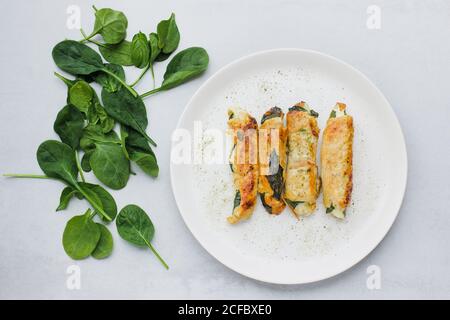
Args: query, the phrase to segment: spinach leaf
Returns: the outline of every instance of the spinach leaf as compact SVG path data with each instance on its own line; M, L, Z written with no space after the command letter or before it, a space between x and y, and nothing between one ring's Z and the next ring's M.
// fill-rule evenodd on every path
M105 212L110 218L110 220L106 219L102 214L102 221L109 222L114 220L117 214L117 207L116 203L114 199L109 192L99 185L89 183L79 182L79 186L82 190L84 192L88 194L99 208ZM93 208L98 212L100 210Z
M125 143L126 149L130 159L138 165L144 172L153 177L157 177L159 173L159 168L157 162L156 157L147 140L137 131L131 128L126 128L125 126L121 126L121 131L125 137Z
M178 52L169 63L164 74L164 80L161 87L165 90L175 87L197 76L205 71L209 62L209 58L207 52L203 48L197 47L192 47Z
M76 107L80 111L86 114L88 113L88 109L91 107L95 95L95 91L92 88L87 82L81 80L76 82L69 88L68 99L69 103Z
M156 256L167 270L169 267L150 243L153 238L155 230L152 222L144 210L136 205L128 205L122 209L117 217L116 224L119 235L125 240L139 247L147 246Z
M293 209L295 209L298 204L301 204L305 202L303 201L296 201L290 200L286 198L284 198L284 201Z
M134 129L143 135L152 145L156 146L156 143L146 134L145 130L148 123L146 110L145 106L140 97L134 97L128 92L121 87L117 92L109 92L106 90L102 90L102 99L105 109L110 116L117 120L117 121Z
M159 169L155 155L152 153L147 153L136 151L131 151L133 152L129 152L130 161L131 160L137 164L145 173L153 177L157 177L159 173Z
M92 192L86 191L86 189L82 187L83 183L77 181L78 171L75 156L75 152L66 144L53 140L49 140L42 143L39 147L37 153L37 158L39 165L45 174L49 177L61 180L80 192L83 196L93 207L100 214L108 221L112 221L112 217L107 213L105 211L102 205L92 194Z
M116 44L120 42L125 39L126 35L126 31L128 24L127 19L123 12L118 11L107 8L103 8L99 10L96 10L95 14L96 20L95 18L94 31L85 39L87 40L91 38L97 34L101 34L105 43L110 44Z
M95 143L95 149L90 156L90 165L96 177L107 186L113 189L121 189L127 185L130 173L130 165L128 160L122 151L122 149L118 144L104 143Z
M56 45L53 49L52 55L56 65L62 70L75 75L87 75L100 70L103 68L103 63L99 54L88 46L73 40L64 40Z
M95 143L113 143L120 144L121 142L119 138L115 132L111 131L105 134L102 129L99 125L88 125L83 131L83 135L80 141L80 147L85 151L93 150L95 147Z
M115 125L115 120L109 116L104 108L99 102L95 102L93 106L89 110L88 115L89 123L95 125L97 124L99 128L100 128L102 133L107 133L111 132Z
M241 195L240 190L237 190L235 196L233 204L233 210L240 205L241 199Z
M333 211L335 208L333 204L331 204L329 208L328 206L326 209L326 212L327 214Z
M280 108L276 107L272 107L271 109L264 113L264 114L261 120L261 124L263 124L266 120L277 117L281 117L283 116L283 112Z
M47 176L61 180L72 186L77 186L77 181L78 171L75 158L75 154L71 147L66 144L53 140L47 140L40 145L37 151L37 160L40 167Z
M68 186L63 189L63 190L60 197L60 202L56 210L57 211L65 210L67 208L70 201L74 196L80 197L80 195L77 190L69 186Z
M336 111L334 110L332 110L330 114L329 118L335 118L336 116Z
M159 41L159 38L157 34L155 33L150 33L149 37L150 55L150 64L154 64L153 63L156 59L160 53L161 51L158 45Z
M103 225L98 223L97 224L98 228L99 227L101 234L100 238L95 249L91 254L93 258L99 259L103 259L111 255L113 248L113 238L110 231Z
M141 99L157 92L170 89L180 85L197 76L204 72L207 68L209 61L208 53L202 48L198 47L192 47L181 51L174 56L167 66L162 85L160 87L147 92L141 95Z
M81 137L83 133L84 123L84 119L82 113L74 107L70 105L66 105L57 115L56 119L53 126L54 130L59 136L63 142L70 146L74 149L78 148Z
M89 75L95 72L101 71L106 73L113 77L135 97L137 97L137 93L120 78L116 74L105 67L99 54L95 51L86 45L72 40L66 40L57 44L52 51L54 61L58 67L65 71L75 75Z
M157 32L159 39L158 45L162 52L167 54L175 51L179 44L180 40L180 35L175 19L175 15L176 14L172 13L168 20L163 20L159 22L157 28Z
M114 78L108 74L106 74L102 72L94 73L94 77L95 81L108 91L113 92L117 91L120 88L121 84ZM121 65L113 64L105 64L105 68L109 70L115 74L121 79L125 82L125 73L123 68Z
M62 241L65 252L73 259L78 260L86 258L91 255L96 247L101 235L101 231L97 224L92 221L91 211L89 208L85 214L71 218L66 225L63 235Z
M260 193L260 198L264 208L265 208L268 213L272 214L272 207L268 204L266 203L265 199L265 195L264 193Z
M131 53L131 58L134 65L139 68L145 68L149 64L150 54L150 45L145 34L140 32L133 36L132 42Z
M111 63L124 66L132 66L133 64L131 57L131 49L132 45L130 41L124 40L116 45L111 45L99 46L99 50L105 60Z
M90 172L92 169L89 162L90 161L89 159L93 151L94 150L90 150L85 152L81 160L81 167L84 172Z

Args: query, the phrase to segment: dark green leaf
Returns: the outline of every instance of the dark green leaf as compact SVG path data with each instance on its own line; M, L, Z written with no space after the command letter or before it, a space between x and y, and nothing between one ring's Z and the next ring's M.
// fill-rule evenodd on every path
M40 145L37 151L37 159L40 167L47 176L59 179L66 182L70 185L75 186L77 183L78 170L73 149L67 145L58 141L51 140L47 140Z
M169 267L150 243L154 235L155 230L152 222L146 213L139 207L135 205L128 205L122 209L117 217L116 224L119 235L125 240L133 244L141 247L146 246L152 251L164 266L167 270Z
M137 164L144 172L153 177L157 177L159 172L159 169L156 158L154 154L145 153L136 151L133 151L129 153L130 159L131 160Z
M101 235L99 240L95 249L91 254L93 258L99 259L103 259L111 255L113 248L113 238L110 231L103 225L98 223L97 224L101 232Z
M161 90L167 90L182 84L204 72L208 66L209 60L208 54L203 48L197 47L192 47L177 53L169 63L166 69L163 82L161 86Z
M56 65L63 70L74 75L87 75L100 70L103 68L103 63L99 54L95 51L86 45L72 40L64 40L56 45L53 49L52 55Z
M129 161L123 153L120 145L109 143L96 143L95 149L90 157L90 165L96 177L107 186L113 189L122 189L127 184L130 173L129 166Z
M150 33L149 37L150 55L150 64L154 64L153 63L156 59L160 53L161 51L158 45L159 39L157 34L155 33Z
M104 88L109 91L111 92L115 92L116 91L120 88L121 84L114 78L110 75L103 72L99 72L94 74L95 80L98 83ZM121 65L113 64L105 64L105 68L109 70L115 74L121 79L125 81L125 73L123 68Z
M87 183L79 182L80 188L85 192L92 198L96 205L97 205L106 212L111 219L111 221L114 220L117 214L117 207L116 203L114 199L109 192L99 185ZM102 216L102 220L107 222L108 220L103 217Z
M84 172L90 172L92 169L89 162L90 155L93 153L93 150L90 150L85 152L81 160L81 167Z
M263 124L266 120L277 117L283 117L283 112L280 108L276 107L274 107L269 110L270 111L265 112L261 120L261 124ZM232 114L231 115L232 117Z
M239 190L237 190L235 195L233 207L233 210L240 205L241 199L241 195Z
M69 103L76 107L80 111L87 114L90 107L92 106L95 95L95 91L92 88L87 82L82 80L78 81L72 86L69 89L68 99Z
M64 188L60 196L60 202L56 210L57 211L64 210L67 208L70 201L74 196L78 196L79 195L78 191L73 188L69 186L68 186Z
M132 66L133 64L131 57L131 41L123 40L122 42L116 45L111 45L99 46L99 50L105 60L111 63L124 66Z
M304 201L293 201L286 198L284 198L284 201L293 209L295 209L298 204L304 203Z
M139 207L135 205L128 205L122 209L117 217L116 224L119 235L125 240L135 245L140 246L146 246L150 243L153 238L155 230L152 222L146 213Z
M107 133L104 133L101 126L97 125L89 125L83 129L83 135L80 141L80 147L85 151L93 150L95 147L95 143L111 143L120 144L121 142L119 138L116 133L117 132L111 131Z
M333 204L331 204L330 207L326 208L326 212L327 214L332 212L335 208Z
M95 14L96 18L95 20L94 29L89 38L97 34L101 34L103 38L105 43L110 44L116 44L120 42L125 39L126 35L126 31L128 23L126 16L122 12L110 9L111 8L103 8L99 10L96 10Z
M140 32L133 36L132 42L131 53L131 58L134 65L139 68L144 68L148 65L150 57L150 45L145 34Z
M175 15L176 14L172 13L168 20L163 20L158 24L157 28L157 32L159 39L158 45L162 52L167 54L172 52L176 50L180 41L180 35L175 19Z
M74 107L70 105L66 105L58 114L53 126L54 130L59 136L63 142L70 146L74 149L78 148L79 143L81 137L83 133L84 123L84 119L82 113Z
M146 134L145 130L148 123L145 105L140 97L132 97L134 96L123 87L116 92L109 92L106 90L102 90L102 100L107 113L117 121L134 129L143 135L148 141L154 145L156 145L150 137Z
M63 235L63 246L65 251L71 258L76 260L83 259L91 255L96 247L101 235L101 231L97 224L92 221L90 209L85 214L71 218L66 225Z

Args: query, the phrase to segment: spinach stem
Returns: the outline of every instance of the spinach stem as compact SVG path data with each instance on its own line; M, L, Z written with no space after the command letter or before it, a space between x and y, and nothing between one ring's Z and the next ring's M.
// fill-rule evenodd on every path
M103 47L107 47L106 45L95 40L90 39L96 34L94 33L88 36L86 34L82 28L80 28L80 31L83 37L83 39L79 41L82 42L87 41L96 44L98 46Z
M145 239L144 240L145 242L150 249L156 256L158 259L163 265L167 270L169 270L169 266L168 265L158 253L150 243Z
M111 217L107 214L104 211L101 207L97 206L93 200L91 199L89 195L87 195L85 191L77 184L75 184L76 189L83 195L88 202L92 205L94 209L105 217L108 221L112 221Z
M144 93L139 97L144 98L158 92L162 90L162 87L159 87Z
M126 88L135 98L139 96L138 95L134 89L126 84L123 80L114 73L105 68L102 68L101 70L114 78Z
M43 179L54 179L45 175L27 174L3 174L4 177L21 178L26 178Z
M79 151L75 150L75 154L76 164L81 178L82 182L86 183L83 173L83 171L80 164L78 152Z
M71 80L70 80L66 78L60 74L56 72L54 72L54 75L62 81L68 86L71 86L72 84Z
M148 64L143 70L139 76L134 82L129 85L131 87L133 87L139 82L149 69L150 68L150 64Z
M154 73L153 64L150 64L151 73L153 82L153 89L154 89L156 85L155 81L155 77Z

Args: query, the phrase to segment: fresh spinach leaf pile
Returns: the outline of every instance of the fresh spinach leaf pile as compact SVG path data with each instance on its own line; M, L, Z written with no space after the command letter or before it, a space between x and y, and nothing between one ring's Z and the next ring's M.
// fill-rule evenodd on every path
M81 29L82 40L63 40L52 49L52 57L58 68L72 76L66 76L54 72L67 88L67 99L57 114L53 128L61 141L47 140L40 144L37 151L37 161L45 175L27 174L6 174L5 176L20 178L53 179L64 183L56 211L66 210L73 198L86 201L90 208L83 214L72 217L67 223L62 238L63 249L73 259L84 259L91 256L97 259L107 258L113 251L113 237L106 225L116 219L117 232L123 239L137 246L148 247L168 270L168 266L151 244L155 231L154 225L144 210L133 204L127 205L118 213L116 202L109 192L100 185L87 182L83 173L92 172L101 183L115 191L126 186L133 172L134 164L150 177L157 177L159 172L156 156L152 148L157 146L155 142L147 133L148 119L143 98L161 91L166 91L182 84L204 72L209 64L208 54L202 47L187 48L175 54L168 64L161 85L155 88L154 64L167 59L177 50L180 40L180 34L173 12L167 20L159 21L155 32L135 34L130 41L126 40L128 21L124 13L108 8L98 9L94 7L95 22L93 31L88 35ZM140 95L134 88L149 70L153 79L154 88ZM124 67L135 67L143 70L133 83L127 83ZM94 86L101 86L101 93L97 94ZM98 47L100 54L88 45Z

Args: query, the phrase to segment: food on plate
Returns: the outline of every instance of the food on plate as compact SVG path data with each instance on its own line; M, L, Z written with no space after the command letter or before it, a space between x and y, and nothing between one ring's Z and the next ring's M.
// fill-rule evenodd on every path
M268 213L278 215L285 209L285 203L282 198L283 194L286 166L286 129L283 124L284 114L282 110L276 106L264 113L259 130L259 159L260 171L258 189L262 203Z
M327 213L341 219L345 218L345 211L350 201L352 189L352 154L354 130L353 123L353 118L346 113L346 105L342 103L337 103L331 113L324 131L321 149L321 172L323 187L323 202L326 208Z
M320 188L320 183L316 161L316 153L319 133L319 129L317 122L318 113L313 110L304 102L301 102L290 108L287 114L287 166L284 199L286 203L297 218L301 216L307 216L313 213L316 207L316 200L318 196Z
M229 223L234 224L242 220L250 217L253 212L256 203L259 171L258 158L258 125L255 119L247 112L239 108L230 108L228 111L229 120L228 121L228 126L232 133L233 137L233 145L230 157L230 167L233 175L234 185L236 190L232 215L227 218Z

